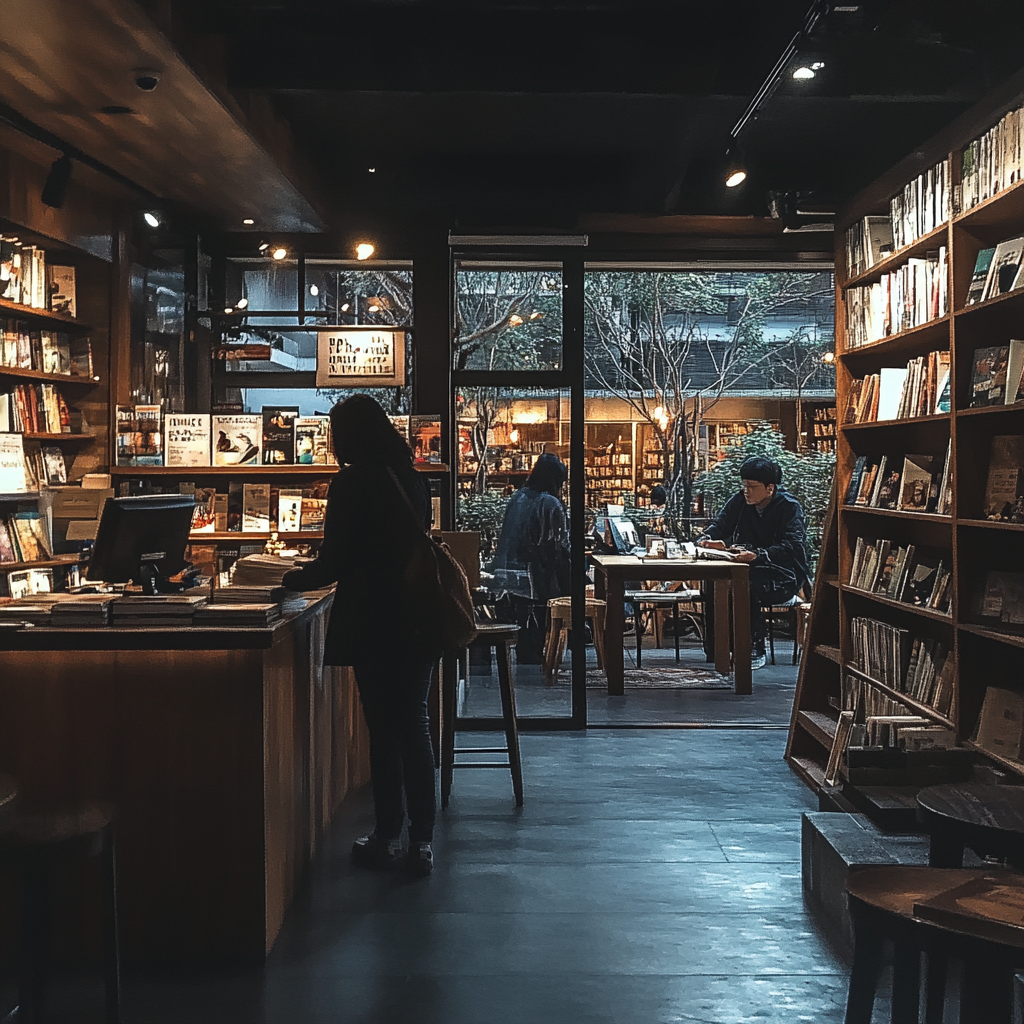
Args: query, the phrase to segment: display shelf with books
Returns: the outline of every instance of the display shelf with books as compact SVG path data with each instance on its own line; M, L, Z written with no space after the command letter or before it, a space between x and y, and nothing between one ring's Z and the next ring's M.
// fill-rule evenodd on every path
M825 453L835 452L837 437L837 411L833 402L818 404L806 401L801 404L801 421L800 444L803 450Z
M51 324L59 326L66 330L72 329L82 332L86 332L93 329L91 325L67 314L50 310L31 308L0 297L0 316L10 317L42 324Z

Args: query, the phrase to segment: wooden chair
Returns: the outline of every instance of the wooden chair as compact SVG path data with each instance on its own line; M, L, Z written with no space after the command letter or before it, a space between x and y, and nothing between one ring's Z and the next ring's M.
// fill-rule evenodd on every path
M548 600L549 624L544 653L544 675L549 678L556 675L561 666L567 644L572 614L572 600L568 597L559 597ZM592 597L586 597L586 618L590 621L598 667L604 669L604 624L606 608L606 602Z
M768 648L772 666L776 664L774 645L774 634L776 618L781 618L789 623L794 632L794 644L792 662L793 666L798 663L798 650L801 641L799 625L799 608L803 605L807 605L808 611L810 606L806 599L805 590L810 590L809 586L800 590L793 598L774 604L767 604L762 606L765 616L767 631Z
M18 992L19 1006L7 1019L37 1024L43 1019L50 933L50 871L60 863L83 858L98 858L101 866L102 893L103 968L107 1024L120 1024L120 990L113 812L108 806L96 803L82 803L57 812L4 815L5 821L0 829L0 862L13 870L19 878L22 896L21 963ZM0 781L0 790L11 790Z
M672 611L675 651L675 660L679 662L679 634L680 612L690 617L702 637L702 626L698 624L696 617L703 618L700 612L696 610L696 604L701 598L700 590L690 588L688 584L673 581L662 586L657 584L634 591L625 591L625 602L632 604L635 610L636 660L637 669L642 666L642 639L644 632L642 620L643 605L647 605L651 610L656 647L661 648L662 621Z

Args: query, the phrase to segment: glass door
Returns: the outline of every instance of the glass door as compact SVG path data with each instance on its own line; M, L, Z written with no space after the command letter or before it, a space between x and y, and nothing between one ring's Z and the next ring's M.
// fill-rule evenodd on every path
M452 427L449 446L456 471L452 474L456 529L479 534L481 575L479 615L519 626L514 668L518 711L522 728L564 728L585 725L585 663L587 647L593 639L588 625L574 621L584 590L582 548L583 502L574 413L582 383L582 357L576 350L582 322L582 263L575 283L568 278L564 259L485 258L455 253L452 265ZM458 712L464 728L500 720L500 700L493 652L474 646L459 671Z

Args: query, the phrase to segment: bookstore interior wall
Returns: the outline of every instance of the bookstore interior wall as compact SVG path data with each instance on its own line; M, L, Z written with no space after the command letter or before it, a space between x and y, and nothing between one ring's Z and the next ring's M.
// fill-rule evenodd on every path
M1011 772L1024 775L1021 723L1024 712L1024 422L1024 110L1019 101L970 127L953 153L933 153L931 164L892 196L887 210L854 204L837 238L837 364L838 467L831 529L825 540L787 750L792 765L816 788L845 781L847 793L869 749L887 748L905 769L912 755L925 764L951 755L928 752L960 745L983 753Z

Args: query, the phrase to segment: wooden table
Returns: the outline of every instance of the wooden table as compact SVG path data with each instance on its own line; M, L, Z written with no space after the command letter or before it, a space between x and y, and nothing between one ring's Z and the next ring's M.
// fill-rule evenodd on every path
M931 836L929 863L933 867L956 868L962 867L964 847L970 847L981 855L994 855L1005 859L1019 869L1024 868L1024 787L953 783L929 787L920 791L917 797L917 815L919 821Z
M967 870L889 866L867 868L851 873L847 882L849 905L854 926L855 946L845 1024L870 1024L885 940L892 940L894 951L891 1019L894 1024L917 1024L919 1017L920 971L921 953L928 954L926 1021L930 1024L941 1022L948 960L964 963L961 988L961 1019L977 1024L1010 1024L1011 987L1014 971L1024 965L1024 928L1020 944L995 940L988 935L984 926L965 919L960 927L952 927L915 915L913 906L974 879L995 878L1015 885L1023 879L1020 874L1002 869Z
M591 560L597 570L595 577L595 595L607 601L605 632L605 665L608 694L621 696L624 691L623 644L626 584L646 581L705 580L714 582L715 620L715 667L722 675L730 671L729 614L729 593L732 592L733 662L735 693L748 696L752 691L749 586L749 572L747 563L704 559L643 559L629 555L590 555Z

